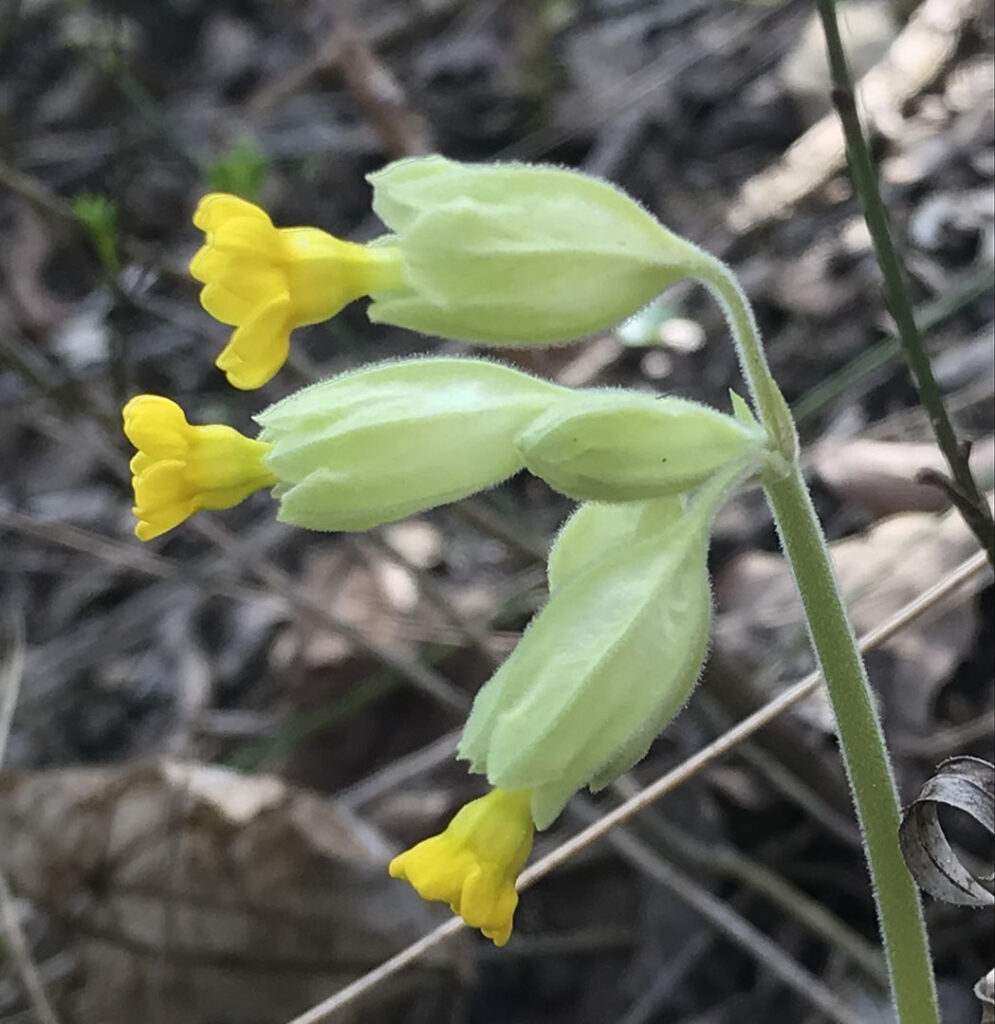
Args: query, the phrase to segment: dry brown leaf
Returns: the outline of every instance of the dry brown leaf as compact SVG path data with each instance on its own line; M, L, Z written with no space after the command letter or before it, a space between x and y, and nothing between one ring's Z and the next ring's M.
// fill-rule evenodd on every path
M830 549L855 630L860 634L882 622L977 550L977 543L956 512L939 516L919 512L897 515L880 522L864 533L835 543ZM769 687L782 677L791 678L811 667L801 609L789 569L780 555L755 551L742 554L730 562L719 575L715 589L719 610L714 639L724 661L742 667L742 674L761 687ZM880 653L873 656L878 671L871 671L876 690L884 702L886 722L919 736L930 726L932 704L938 689L966 654L977 633L977 614L971 603L939 604L912 629L903 631L881 647L891 657L889 666L882 665ZM824 694L802 704L799 712L826 732L833 729L831 711ZM773 678L764 670L772 667L772 653L780 660Z
M891 442L859 439L843 442L827 440L818 445L812 455L812 465L819 477L839 499L858 507L876 518L900 512L945 510L950 502L940 488L916 479L922 470L949 475L949 469L939 449L933 444ZM987 437L973 445L970 458L971 469L982 487L991 488L995 458L995 439Z
M857 87L858 102L867 121L876 130L891 138L901 129L901 108L930 84L954 54L961 34L982 7L978 0L924 0L891 45L885 58L863 76ZM845 144L836 113L827 113L796 140L779 160L747 180L725 216L730 229L744 234L789 213L793 206L822 187L845 163Z
M172 761L106 768L0 773L0 864L15 890L69 928L81 968L81 986L64 995L67 1015L83 1024L133 1024L137 1021L201 1024L221 1020L279 1023L378 963L424 932L434 920L415 896L386 877L387 850L375 834L329 800L292 788L276 777L243 775L219 767ZM414 987L432 989L441 1017L455 987L430 968L378 992L351 1021L376 1021Z
M986 875L981 873L986 869L970 864L974 859L956 851L947 837L938 812L939 807L955 808L989 834L989 838L995 835L995 766L979 758L960 756L943 761L903 813L899 834L903 859L919 887L936 899L957 905L979 908L995 906L995 879L989 862Z

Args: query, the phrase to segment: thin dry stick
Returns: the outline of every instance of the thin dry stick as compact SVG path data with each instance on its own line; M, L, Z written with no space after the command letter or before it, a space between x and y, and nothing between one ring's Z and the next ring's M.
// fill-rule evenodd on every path
M696 838L653 808L647 810L644 820L648 830L661 841L663 849L687 866L692 865L708 872L736 879L746 888L765 897L821 938L829 946L843 952L868 976L884 988L888 985L887 968L878 948L850 927L822 904L773 870L730 845L714 845ZM611 786L619 797L625 799L636 794L640 788L631 775L623 775Z
M754 957L774 976L803 999L840 1024L860 1024L860 1018L822 982L794 960L757 928L688 875L656 854L651 848L623 828L608 835L608 841L623 858L637 867L653 880L669 889L701 915L713 928ZM585 801L578 801L585 816L595 814L594 808Z
M408 661L369 638L360 630L335 616L326 608L300 591L285 573L266 559L253 567L253 573L262 584L256 585L233 576L215 572L215 565L222 563L216 558L207 563L191 577L189 568L144 549L132 549L116 541L67 524L40 522L15 510L0 507L0 529L9 528L100 558L114 565L120 565L164 579L197 583L205 592L221 594L237 600L257 600L262 597L275 597L283 601L288 609L305 614L320 627L345 636L444 706L459 714L466 713L471 700L442 675L416 661ZM249 560L242 554L246 546L216 524L200 523L201 532L227 557L234 553L243 564Z
M339 802L354 810L378 797L395 789L398 785L414 776L430 770L454 757L462 730L456 728L429 744L395 761L350 787L339 792L336 797Z
M618 1024L645 1024L656 1017L658 1008L668 997L672 991L688 972L708 950L714 940L714 934L710 928L704 926L700 931L693 933L673 959L661 970L648 989L641 994Z
M223 552L234 557L245 572L282 597L314 623L346 638L434 700L442 707L458 715L465 714L469 709L470 699L442 675L418 661L409 659L380 644L362 630L341 619L299 590L290 576L268 557L251 550L220 525L209 520L202 520L191 525ZM14 365L46 397L58 403L62 390L56 394L46 385L47 375L44 367L21 361ZM115 450L117 434L101 411L84 404L80 411L88 415L101 430L112 454ZM103 452L110 469L120 476L121 471L113 455ZM82 391L78 388L70 392L67 381L65 401L77 402ZM4 340L0 336L0 353L5 353ZM62 411L75 412L75 407L67 407Z
M525 870L518 879L517 888L523 891L560 866L576 854L689 779L781 714L816 691L821 681L821 674L816 671L782 693L701 750L596 822L550 852ZM292 1020L287 1024L318 1024L364 995L463 928L463 920L453 917L373 970ZM875 629L866 633L859 643L862 653L878 647L987 567L986 555L980 553L962 564Z
M852 818L832 805L829 800L765 749L757 745L745 743L739 752L739 756L761 774L773 788L802 807L810 817L843 843L859 848L861 844L860 833ZM717 729L729 728L733 719L707 694L702 694L701 707Z
M824 31L833 86L833 99L846 139L847 160L882 274L884 291L921 405L926 410L933 433L950 469L950 480L937 473L929 474L928 479L942 488L957 508L995 569L995 524L987 502L978 487L968 462L967 449L959 442L947 411L914 315L903 263L893 242L888 212L881 198L877 170L861 124L846 54L836 15L836 0L818 0L817 7Z
M26 661L26 646L22 617L12 613L6 626L8 651L7 655L0 667L0 768L2 766Z
M35 1015L42 1024L59 1024L58 1018L45 992L41 977L32 959L19 917L14 907L13 896L4 873L0 870L0 922L11 960L20 978ZM3 762L26 659L22 619L12 616L8 656L0 668L0 767Z
M372 554L368 549L373 548L413 577L421 594L449 620L450 624L463 634L470 646L481 656L488 667L494 670L501 662L491 648L487 631L481 624L463 614L449 597L445 590L429 571L413 562L383 536L375 532L351 541L353 545L370 563Z

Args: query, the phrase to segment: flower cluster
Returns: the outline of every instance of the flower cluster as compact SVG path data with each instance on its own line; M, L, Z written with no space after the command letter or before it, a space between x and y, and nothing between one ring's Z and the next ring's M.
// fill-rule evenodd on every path
M509 939L518 898L514 883L531 850L534 829L548 827L579 788L599 789L637 762L692 692L705 655L711 611L706 559L713 516L734 488L771 465L769 441L740 400L730 416L688 400L615 390L570 389L488 360L464 358L417 358L376 364L314 384L259 412L255 439L222 424L191 426L177 404L161 396L139 395L124 408L124 431L138 451L131 462L139 539L159 537L199 510L228 508L269 487L283 522L317 531L364 530L457 500L526 470L580 503L548 553L549 597L512 654L477 694L458 752L493 789L460 809L444 831L394 858L389 874L407 880L425 899L442 901L499 946ZM369 319L451 338L506 346L562 341L609 328L679 278L700 272L703 254L609 184L563 169L513 164L477 166L431 157L399 161L370 176L374 208L389 232L367 245L344 241L313 227L276 228L263 210L230 194L206 195L193 217L206 239L190 265L206 311L235 329L216 363L234 387L253 390L269 381L287 359L292 329L328 319L353 300L370 295Z

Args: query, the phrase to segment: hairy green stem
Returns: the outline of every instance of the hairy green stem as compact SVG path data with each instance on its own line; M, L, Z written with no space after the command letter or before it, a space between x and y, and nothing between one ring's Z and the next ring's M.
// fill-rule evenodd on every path
M877 171L860 122L850 74L836 16L835 0L818 0L818 9L825 36L833 87L833 99L844 131L848 162L855 189L858 194L883 278L886 301L896 324L898 334L921 403L926 412L936 440L949 466L951 477L944 488L985 551L990 562L995 568L995 524L987 502L981 494L970 470L965 448L959 443L948 415L915 319L901 261L893 243L887 211L881 198Z
M801 596L811 640L834 708L844 762L861 829L888 965L893 998L901 1024L938 1024L938 1012L930 955L918 891L902 859L898 841L899 810L898 797L884 739L866 672L844 607L823 534L797 460L796 434L786 403L769 371L751 307L734 275L720 261L709 258L702 277L724 309L735 341L742 368L771 439L771 447L785 457L787 473L764 481L783 547Z
M901 1024L937 1024L938 1015L931 962L918 891L901 855L898 839L900 814L897 794L886 747L866 674L841 598L819 523L797 464L788 477L768 484L767 492L782 544L798 584L812 640L832 702L844 760L862 831L890 973L893 997Z

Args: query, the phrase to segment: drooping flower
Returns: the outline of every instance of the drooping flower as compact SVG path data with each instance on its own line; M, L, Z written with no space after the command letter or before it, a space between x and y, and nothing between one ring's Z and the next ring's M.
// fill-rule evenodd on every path
M276 228L262 209L234 196L215 192L203 198L193 218L208 238L191 263L191 274L205 285L200 297L206 311L237 328L217 362L235 387L258 388L273 376L287 357L291 329L328 319L356 298L370 294L369 319L452 339L505 346L558 343L610 328L638 310L671 284L700 270L704 255L691 243L669 231L635 201L605 181L559 167L513 163L467 164L431 156L398 160L368 177L374 191L373 209L391 232L365 245L343 241L314 227Z
M502 946L509 940L518 899L515 882L531 851L534 831L528 792L494 789L486 796L469 802L457 813L443 832L421 842L394 858L389 865L390 877L407 880L424 900L444 902L470 926L478 929L497 946Z
M711 611L706 559L712 518L726 496L755 465L750 460L726 467L686 502L670 497L629 504L585 504L563 529L550 557L550 601L533 620L515 650L477 694L459 746L459 757L470 762L470 771L484 774L492 786L530 791L532 816L538 829L546 828L559 814L571 795L586 785L596 792L640 760L663 727L678 713L696 684L705 656Z
M343 241L315 227L276 228L264 210L233 195L212 192L202 199L194 215L194 224L206 233L205 245L194 255L189 272L202 283L201 302L206 311L219 320L236 328L216 362L233 386L246 390L258 388L271 379L287 359L291 329L329 319L354 300L377 289L400 287L403 282L400 258L395 250Z
M124 409L125 432L139 450L132 462L140 538L149 539L171 529L199 508L224 508L235 504L256 489L273 485L281 522L326 532L363 530L461 499L503 481L524 467L514 441L526 425L557 402L573 400L576 392L489 361L441 358L394 361L373 365L314 384L264 410L256 418L263 429L255 441L225 426L190 427L176 403L150 394L133 399Z
M138 451L130 463L135 501L133 511L138 521L135 532L140 540L150 540L172 529L199 509L223 509L235 506L255 491L273 484L276 479L263 461L271 446L252 439L225 425L191 426L179 405L164 397L145 394L131 399L123 409L124 432Z

